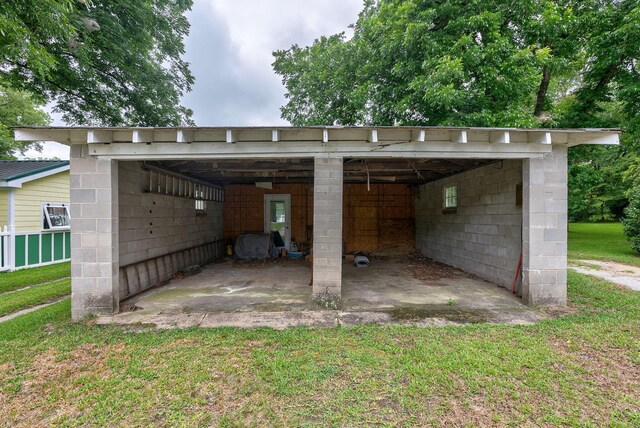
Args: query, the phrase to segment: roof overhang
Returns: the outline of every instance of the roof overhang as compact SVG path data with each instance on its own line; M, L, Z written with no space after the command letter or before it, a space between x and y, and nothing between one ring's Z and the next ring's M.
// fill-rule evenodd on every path
M208 159L271 158L302 158L322 155L331 156L373 158L377 157L506 159L541 157L550 152L553 144L572 146L584 144L619 144L619 129L539 129L452 127L313 127L188 127L166 128L104 128L82 127L32 127L15 129L16 141L54 141L68 145L88 145L88 154L123 160Z
M68 164L60 166L51 168L38 172L26 174L18 177L5 180L0 180L0 188L21 188L23 184L29 182L47 177L53 175L66 171L69 171L71 165Z

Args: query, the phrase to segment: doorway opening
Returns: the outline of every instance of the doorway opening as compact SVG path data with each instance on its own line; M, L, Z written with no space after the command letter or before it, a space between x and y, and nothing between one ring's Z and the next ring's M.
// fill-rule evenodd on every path
M265 218L264 229L265 233L269 233L278 232L282 240L285 248L289 251L291 240L290 232L291 228L291 194L264 194L264 220ZM277 238L273 241L278 246Z

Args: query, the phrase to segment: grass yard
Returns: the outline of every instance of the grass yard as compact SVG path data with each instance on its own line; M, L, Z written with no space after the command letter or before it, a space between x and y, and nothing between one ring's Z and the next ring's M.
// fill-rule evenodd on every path
M11 272L4 272L0 273L0 293L10 291L29 286L52 281L70 276L70 262L61 263L40 267L24 269Z
M54 282L11 293L0 295L0 316L2 316L24 309L52 301L71 293L71 283L70 279L62 279Z
M625 264L640 266L640 256L634 253L627 241L620 223L570 223L568 237L568 255L569 259L588 259L608 261L613 261Z
M8 426L54 425L59 426L345 426L509 426L640 426L640 293L619 289L603 281L569 272L570 312L564 316L532 326L478 325L424 328L363 326L352 328L270 330L208 329L157 331L141 327L117 328L69 322L69 300L4 323L0 331L0 419Z

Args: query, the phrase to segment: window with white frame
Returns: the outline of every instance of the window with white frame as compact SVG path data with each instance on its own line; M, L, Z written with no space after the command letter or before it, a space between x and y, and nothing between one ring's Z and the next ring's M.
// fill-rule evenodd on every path
M449 209L456 208L457 206L457 187L455 186L448 186L450 187L445 187L444 192L444 207L445 209Z
M206 200L199 198L204 198L206 194L205 195L205 190L200 184L194 184L194 195L196 198L195 203L195 207L196 215L205 215L206 213L207 204Z
M42 203L42 222L44 230L48 230L69 229L70 225L70 216L68 204L60 203Z
M199 200L195 200L195 206L196 214L201 214L206 213L207 203L205 200L201 200L197 199Z

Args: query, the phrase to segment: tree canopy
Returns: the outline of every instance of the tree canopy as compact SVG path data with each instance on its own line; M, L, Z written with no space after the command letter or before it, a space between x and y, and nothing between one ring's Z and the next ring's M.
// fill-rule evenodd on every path
M353 37L347 38L344 33L321 37L307 47L296 46L275 52L274 71L281 76L286 89L287 102L281 109L282 117L295 125L428 125L524 127L619 127L625 130L620 147L580 147L570 152L571 212L577 220L604 214L621 213L631 184L639 182L640 160L640 71L637 66L640 55L640 2L636 0L521 0L367 0L353 28Z
M640 8L636 0L562 0L486 1L446 0L368 0L354 27L354 36L348 40L343 33L318 39L312 45L275 52L274 70L281 76L286 87L288 102L282 109L282 116L295 124L391 124L517 126L578 124L592 121L599 108L598 103L609 101L615 96L630 114L638 109L638 72L635 68L640 37Z
M18 152L23 154L27 149L35 144L19 143L14 140L11 127L18 126L30 126L47 125L50 119L47 113L40 109L40 105L29 93L0 86L0 159L9 159L13 158L13 153Z
M102 0L7 0L0 3L0 84L37 95L39 101L53 103L55 112L62 112L63 120L70 124L113 126L167 126L191 123L191 112L180 105L180 96L190 89L193 79L186 62L180 58L184 51L183 38L188 34L189 24L184 14L192 7L192 0L144 0L140 1Z

